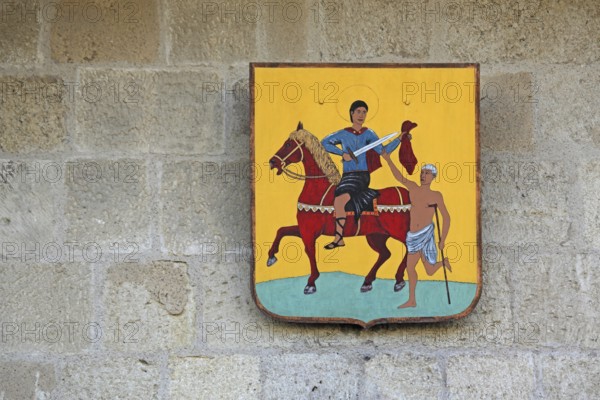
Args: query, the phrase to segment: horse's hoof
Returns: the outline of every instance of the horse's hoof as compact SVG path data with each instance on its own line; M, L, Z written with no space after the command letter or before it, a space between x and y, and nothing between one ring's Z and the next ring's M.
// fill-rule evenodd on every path
M368 292L372 290L372 284L363 284L360 289L361 293L363 293Z
M406 284L405 281L400 281L402 282L397 282L394 286L394 291L397 292L398 292L404 288Z
M306 287L304 289L304 294L306 295L313 294L317 291L316 286L306 285Z
M274 256L272 257L270 257L267 261L267 266L269 267L276 263L277 262L277 258Z

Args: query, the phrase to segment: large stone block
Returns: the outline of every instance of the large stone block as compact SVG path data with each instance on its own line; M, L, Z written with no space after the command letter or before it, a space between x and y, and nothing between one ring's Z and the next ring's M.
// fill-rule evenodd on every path
M41 161L7 160L0 160L0 167L2 172L0 176L0 235L2 239L2 247L0 253L3 261L12 257L22 260L29 260L37 262L65 260L69 258L61 256L63 250L60 207L57 203L63 190L64 164L52 161ZM60 253L49 251L57 246L62 249Z
M560 63L573 62L582 63L598 61L599 55L600 31L598 23L600 12L597 3L584 0L569 2L540 1L526 2L496 2L491 0L472 3L467 1L430 3L422 7L431 13L431 21L435 16L442 26L440 30L445 49L454 60L487 62L498 61L514 61L525 60Z
M514 320L522 325L529 323L535 328L530 334L536 334L535 330L539 330L539 344L555 346L575 346L591 348L598 348L600 344L600 336L596 329L600 306L600 274L597 267L600 261L599 255L593 254L556 253L539 256L536 264L515 265L512 274L514 290L513 296Z
M269 399L295 398L310 399L336 398L351 399L357 399L359 391L358 383L361 377L361 365L337 354L287 354L276 357L269 357L263 360L263 368L265 376L262 398Z
M492 210L482 210L481 217L483 242L485 246L501 246L505 245L517 250L522 249L527 254L535 253L541 250L555 249L567 244L570 239L572 221L568 215L554 215L541 211L537 214L520 210L510 212L491 209ZM552 235L547 235L547 232L552 232Z
M93 0L83 3L74 3L67 0L61 0L53 3L56 13L51 13L49 19L51 23L50 44L52 57L56 62L74 63L115 62L138 63L151 63L157 61L159 49L159 20L158 5L156 0L134 0L126 2Z
M498 150L516 152L525 152L532 149L534 128L533 109L537 100L536 95L538 95L530 73L522 72L514 74L505 74L482 77L481 84L480 116L481 122L480 128L481 146L484 149Z
M202 254L209 245L219 249L231 248L236 249L243 245L247 246L250 242L250 218L247 212L250 202L249 198L251 166L248 162L231 160L226 162L209 162L189 161L169 162L164 164L161 189L163 208L161 215L161 229L163 233L166 250L179 255Z
M320 56L318 50L320 41L311 32L318 26L319 12L319 3L308 0L302 0L293 2L273 2L270 8L267 3L262 7L266 12L262 12L259 25L263 30L261 36L264 49L264 57L271 61L296 61L300 62L317 61Z
M540 362L542 366L543 388L543 392L544 398L553 399L576 398L596 398L600 392L600 368L596 356L580 355L545 355L540 357Z
M53 392L56 386L56 376L53 366L48 364L19 361L0 361L0 374L2 378L0 381L0 398L7 400L28 399L41 399L52 398Z
M191 345L195 334L195 304L191 290L186 264L181 262L163 261L156 261L149 264L143 263L126 263L112 266L108 271L104 300L107 311L107 326L120 329L118 338L113 331L106 339L106 346L121 350L150 350L179 348Z
M37 49L40 26L40 20L39 16L40 10L39 3L34 0L28 0L17 2L3 2L0 14L0 63L23 64L35 62L37 55Z
M569 66L556 65L536 71L536 88L538 101L536 107L536 146L541 154L553 154L566 160L580 159L583 152L600 147L600 137L598 127L600 123L600 116L596 111L600 106L600 100L597 93L598 82L600 78L598 68L594 66Z
M169 362L170 378L170 399L188 399L192 400L208 398L213 399L261 399L260 368L260 362L257 357L241 355L232 355L234 356L170 358Z
M2 112L0 112L0 151L8 153L28 153L38 151L53 151L62 149L67 134L66 117L69 108L64 90L65 84L62 78L54 76L3 75L0 78L0 104Z
M222 75L206 70L190 71L171 72L161 71L156 73L156 86L154 120L150 130L152 139L151 150L158 153L179 154L206 154L211 155L222 154L225 149L224 142L223 111L225 103Z
M577 171L569 165L567 160L543 161L536 159L519 159L492 156L482 159L481 191L482 195L482 234L484 245L511 246L515 248L529 246L530 249L553 249L568 245L572 235L570 227L576 214L572 210L573 194L578 175Z
M79 159L66 162L71 172L66 180L66 197L65 214L67 219L66 240L79 243L92 243L106 255L112 254L115 243L126 245L136 254L151 248L150 228L151 214L150 206L152 194L147 184L146 164L142 161L129 159L107 160L90 160Z
M447 388L450 399L483 398L532 398L535 389L534 380L534 368L531 356L516 354L514 355L460 355L448 357L446 370L447 380Z
M600 245L600 237L598 229L600 225L600 185L599 181L600 175L600 162L595 160L580 167L580 184L581 197L583 204L583 210L577 213L581 221L582 229L576 228L577 231L581 231L583 242L589 249L597 249ZM579 244L578 248L583 247Z
M158 393L160 373L157 363L140 358L132 358L110 357L110 359L88 357L68 362L61 374L61 387L58 398L69 399L119 399L123 398L134 399L158 399Z
M45 351L67 354L76 352L89 347L97 340L98 322L93 320L92 313L91 284L91 273L88 265L75 263L48 265L32 265L3 261L0 265L0 290L3 300L0 304L0 314L2 318L2 338L0 346L2 352Z
M367 361L365 369L367 378L365 385L367 398L388 399L407 399L440 398L442 394L444 384L441 370L435 357L406 353L397 355L380 354Z
M77 99L76 116L78 127L75 137L78 146L86 151L113 150L124 152L145 152L179 154L221 154L224 150L223 108L226 101L222 79L219 74L206 70L180 71L157 71L145 72L116 69L86 69L81 71Z
M416 4L408 3L401 4L380 0L367 3L356 0L341 2L334 2L322 0L313 6L319 8L320 27L317 40L321 41L321 48L322 58L326 60L345 61L354 61L361 60L368 61L374 57L393 57L394 61L400 58L407 58L423 60L428 57L432 32L432 24L424 23L413 14L412 8ZM405 9L406 5L410 10Z
M79 148L85 151L104 151L115 150L119 151L148 152L150 144L150 137L149 132L157 118L153 116L156 90L156 75L148 72L129 70L99 69L82 69L79 73L76 102L76 116L77 128L74 135L75 143Z
M177 0L168 4L168 25L171 42L170 62L177 63L222 62L244 61L256 58L259 53L257 43L257 26L265 17L264 13L268 11L263 4L246 0L238 2L223 2L184 0Z

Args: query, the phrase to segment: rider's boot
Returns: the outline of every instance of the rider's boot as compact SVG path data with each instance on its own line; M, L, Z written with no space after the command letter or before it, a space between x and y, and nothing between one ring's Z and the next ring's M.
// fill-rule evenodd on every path
M333 241L325 246L324 247L325 249L330 250L338 247L342 247L346 245L344 244L339 244L339 243L343 238L343 229L345 225L345 224L346 217L339 217L335 219L336 223L336 232L334 237L339 237L338 241ZM343 220L344 224L343 224L339 221ZM338 227L339 225L340 229L338 231Z

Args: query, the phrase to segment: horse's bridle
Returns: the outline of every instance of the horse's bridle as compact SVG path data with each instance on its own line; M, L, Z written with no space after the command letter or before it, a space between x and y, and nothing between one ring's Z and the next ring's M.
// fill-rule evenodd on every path
M303 162L304 154L302 148L303 143L298 142L296 139L291 139L297 144L292 151L282 158L275 154L274 157L278 158L281 162L281 168L284 173L291 178L300 179L300 180L307 179L325 178L329 176L329 175L314 176L298 174L298 173L286 169L287 163L284 161L293 154L297 150L299 150L301 154L300 162Z

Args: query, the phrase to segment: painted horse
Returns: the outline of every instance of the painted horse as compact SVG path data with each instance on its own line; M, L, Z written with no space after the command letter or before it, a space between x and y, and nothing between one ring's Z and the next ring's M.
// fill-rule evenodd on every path
M323 147L319 139L303 128L302 123L295 129L277 152L269 161L270 169L277 168L277 175L284 173L293 179L306 180L297 202L297 225L280 227L268 254L267 266L272 266L277 260L275 255L279 250L280 240L286 236L295 236L302 239L306 253L310 261L311 272L303 294L312 294L316 292L315 282L320 275L316 260L316 240L320 235L335 236L334 192L342 177L329 154ZM357 236L365 236L370 247L380 255L367 275L361 288L361 292L371 291L379 267L392 256L385 242L391 237L405 243L410 221L410 201L408 191L402 187L387 187L379 190L380 194L374 201L373 212L363 211L359 220L355 223L354 218L348 218L343 231L344 237ZM406 254L397 269L394 291L400 291L405 285L403 276L406 266ZM302 162L305 175L288 170L288 165ZM410 139L403 138L401 148Z

